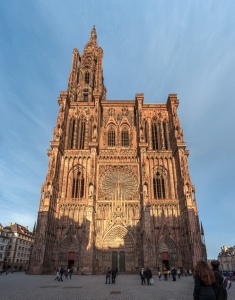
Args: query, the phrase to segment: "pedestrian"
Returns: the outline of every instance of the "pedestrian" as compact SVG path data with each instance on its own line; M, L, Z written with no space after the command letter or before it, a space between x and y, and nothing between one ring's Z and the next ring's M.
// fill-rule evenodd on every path
M111 279L113 284L115 284L116 274L116 268L112 268L111 275Z
M145 273L144 268L141 268L140 273L141 281L142 285L145 284L146 284L145 279Z
M58 281L63 281L63 276L64 270L62 266L61 265L59 272L60 276Z
M220 270L219 271L220 262L217 260L212 260L211 262L212 270L214 273L215 278L217 286L218 291L217 289L216 298L218 300L227 300L227 290L223 289L222 285L223 281L223 277Z
M163 270L164 280L167 281L168 279L168 272L165 266L163 266Z
M58 269L57 268L56 276L55 280L58 280L59 282L60 274Z
M178 267L177 272L178 279L180 279L181 275L181 269L179 268Z
M106 284L109 283L110 284L111 271L110 268L108 268L106 274Z
M172 274L173 281L176 281L176 270L174 266L171 271L171 276Z
M145 276L147 280L147 284L150 285L151 283L150 284L150 280L152 277L152 273L149 267L147 267L145 272Z
M71 278L73 273L73 269L72 266L69 270L69 276L71 280Z
M158 271L159 282L160 280L161 282L161 277L162 275L160 271Z
M65 271L64 269L64 274L66 279L68 279L68 269L66 269Z
M193 294L194 300L216 300L217 287L215 277L213 272L209 267L206 261L198 261L194 269L193 275L194 281L194 290Z

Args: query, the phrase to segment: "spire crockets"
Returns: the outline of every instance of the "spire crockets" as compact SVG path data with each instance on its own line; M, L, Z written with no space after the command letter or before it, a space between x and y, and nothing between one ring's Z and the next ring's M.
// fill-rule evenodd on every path
M98 48L97 40L97 36L96 32L95 25L94 25L91 31L91 36L86 45L84 48L84 52L87 49L91 48L95 49L93 48Z
M106 95L106 89L103 83L103 71L102 66L103 52L102 48L98 47L96 30L94 25L91 31L91 36L84 48L82 55L80 56L77 49L74 49L73 56L72 67L69 78L69 84L68 89L72 102L78 102L82 101L89 102L94 102L93 94L98 92L103 100L105 99Z

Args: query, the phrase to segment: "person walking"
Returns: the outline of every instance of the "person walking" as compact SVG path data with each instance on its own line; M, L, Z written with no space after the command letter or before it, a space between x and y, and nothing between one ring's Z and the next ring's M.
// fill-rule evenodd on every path
M106 284L109 283L110 284L111 271L109 267L107 270L106 277Z
M115 284L116 274L116 268L112 268L111 275L111 279L113 284Z
M209 267L206 261L199 261L198 262L195 267L193 272L194 284L193 299L196 300L216 300L217 287L215 277L213 272Z
M69 270L69 274L68 272L70 279L71 279L73 273L73 269L72 266Z
M159 282L160 280L161 282L161 277L162 275L160 271L158 271Z
M141 268L140 273L141 281L142 285L145 284L146 284L145 279L145 273L144 268Z
M164 266L163 265L163 270L164 280L167 281L168 279L168 272L166 267Z
M58 280L59 282L60 274L58 269L57 268L56 276L55 280Z
M174 266L171 271L171 276L172 274L173 281L176 281L176 270Z
M149 267L148 266L145 272L145 275L147 280L147 284L150 285L151 283L150 284L150 280L152 277L152 273Z
M179 268L178 267L177 272L178 279L180 279L181 275L181 269Z
M222 284L224 279L219 269L220 263L218 260L212 260L211 262L212 270L214 274L218 290L217 289L216 298L218 300L227 300L228 296L227 295L227 290L223 289Z
M64 270L62 266L61 267L59 271L60 276L58 281L63 281L63 276Z

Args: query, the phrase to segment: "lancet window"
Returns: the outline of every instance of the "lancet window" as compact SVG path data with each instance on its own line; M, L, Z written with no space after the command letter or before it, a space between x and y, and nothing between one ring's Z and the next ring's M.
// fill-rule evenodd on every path
M168 189L167 184L167 177L166 172L158 168L153 178L153 188L154 198L157 199L166 199L167 197L167 193Z
M116 134L115 129L112 125L108 130L108 146L110 147L114 147L116 144Z
M71 181L72 183L71 198L83 198L84 196L84 178L82 173L78 170L76 170L72 175L73 177Z
M145 122L144 131L145 137L145 141L148 142L148 124L149 123Z
M88 94L89 96L88 90L86 87L83 91L83 101L88 101Z
M70 149L84 149L85 143L85 134L86 124L84 120L80 119L71 119L69 123L69 130L67 148Z
M85 72L85 76L84 80L86 84L89 84L90 79L90 75L88 71Z
M160 142L159 137L160 139L159 132L159 127L158 123L154 123L156 122L152 123L151 127L152 131L152 146L153 150L159 150L160 146Z
M124 147L128 147L129 145L129 131L127 127L125 127L122 129L121 136L121 145Z
M167 122L163 122L163 129L164 141L165 149L168 150L170 149L169 140L168 124Z

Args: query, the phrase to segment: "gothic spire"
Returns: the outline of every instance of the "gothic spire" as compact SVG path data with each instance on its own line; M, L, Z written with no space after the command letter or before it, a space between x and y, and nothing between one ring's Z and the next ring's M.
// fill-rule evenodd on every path
M84 50L86 49L93 48L93 49L98 47L97 41L97 37L95 25L94 25L91 31L91 36L84 48Z

